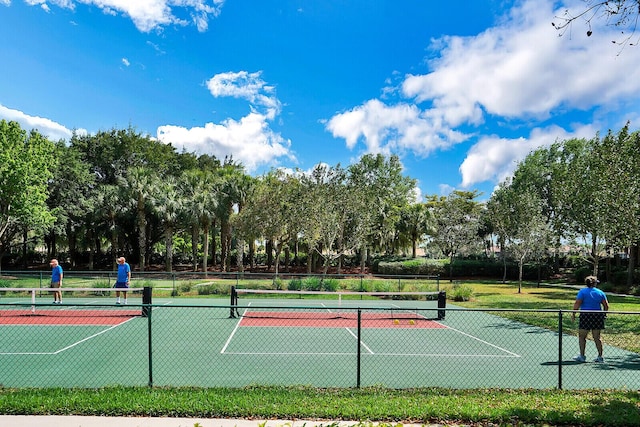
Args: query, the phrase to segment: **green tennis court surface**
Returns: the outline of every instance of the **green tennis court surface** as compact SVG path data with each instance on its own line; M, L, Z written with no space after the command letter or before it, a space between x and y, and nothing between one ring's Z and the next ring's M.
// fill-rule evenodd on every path
M116 307L112 299L81 298L67 299L62 306L43 305L40 298L34 314L24 313L25 322L4 322L19 301L28 312L30 299L0 299L0 384L6 387L97 387L110 385L198 386L211 387L220 386L239 387L253 384L286 385L300 384L327 387L383 386L397 388L440 386L458 388L497 387L528 388L556 388L559 380L559 335L555 332L504 319L490 312L457 310L448 306L445 319L437 320L436 301L344 299L340 301L304 299L245 298L232 311L228 299L205 298L154 298L150 316L142 316L141 297L131 296L127 307ZM560 378L563 388L640 388L640 356L608 345L605 349L605 364L571 362L578 348L576 336L563 335L562 340L562 369ZM100 318L110 319L108 323L95 322ZM27 323L34 318L40 318L40 323ZM593 343L587 347L594 357Z

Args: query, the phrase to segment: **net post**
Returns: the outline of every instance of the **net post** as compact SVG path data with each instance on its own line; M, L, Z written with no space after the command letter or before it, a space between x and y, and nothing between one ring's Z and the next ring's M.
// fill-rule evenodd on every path
M148 286L144 287L143 286L142 303L143 305L141 315L143 317L149 317L151 309L150 305L152 304L152 288Z
M445 318L445 313L446 313L444 309L446 306L446 292L441 290L438 294L437 304L438 308L438 311L437 320L444 320Z
M235 286L231 286L231 290L230 292L231 296L230 305L230 313L229 318L234 318L236 317L235 312L235 308L237 305L237 295L236 288Z

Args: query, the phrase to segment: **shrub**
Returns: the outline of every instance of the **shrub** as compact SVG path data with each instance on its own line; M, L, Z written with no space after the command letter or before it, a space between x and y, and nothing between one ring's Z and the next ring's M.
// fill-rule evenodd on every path
M304 290L315 291L320 291L322 288L322 282L320 278L316 277L305 277L302 282L302 286Z
M203 285L197 286L197 291L198 295L211 295L216 293L216 291L213 285L209 284L205 285Z
M178 288L180 292L184 293L188 293L192 290L193 284L191 281L187 281L187 282L180 284L180 286Z
M302 289L302 280L299 278L294 278L289 281L287 286L287 290L298 291Z
M451 291L451 299L456 302L469 301L473 293L472 289L470 286L462 284L454 284Z
M338 291L337 290L339 286L339 282L338 280L333 278L328 278L330 279L326 279L322 280L322 284L321 286L322 290L332 292Z

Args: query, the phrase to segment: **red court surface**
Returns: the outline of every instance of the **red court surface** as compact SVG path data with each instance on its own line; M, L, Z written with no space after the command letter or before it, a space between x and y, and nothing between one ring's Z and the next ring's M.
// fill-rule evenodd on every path
M124 322L129 319L140 315L140 310L127 309L117 310L70 310L38 309L35 313L28 309L23 309L19 310L4 310L0 311L0 325L78 325L82 326L91 325L116 325Z
M244 313L239 326L244 327L306 327L329 328L357 328L357 313L319 313L297 312L264 312L252 311ZM389 313L382 314L368 313L361 317L361 328L394 328L405 329L409 328L426 329L446 328L446 326L436 321L408 313L403 313L393 317Z

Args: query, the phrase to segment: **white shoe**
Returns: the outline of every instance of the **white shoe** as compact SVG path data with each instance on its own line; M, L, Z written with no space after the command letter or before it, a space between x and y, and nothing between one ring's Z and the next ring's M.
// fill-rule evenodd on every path
M572 358L574 359L572 360L583 363L586 362L586 357L582 355L578 355Z
M604 363L604 360L602 356L600 356L596 357L593 361L593 362L598 363Z

